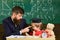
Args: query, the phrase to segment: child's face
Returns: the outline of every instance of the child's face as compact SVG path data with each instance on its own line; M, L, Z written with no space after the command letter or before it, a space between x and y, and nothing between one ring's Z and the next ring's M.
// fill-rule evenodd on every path
M43 24L39 23L32 23L33 28L32 26L32 28L35 30L40 29L40 26Z

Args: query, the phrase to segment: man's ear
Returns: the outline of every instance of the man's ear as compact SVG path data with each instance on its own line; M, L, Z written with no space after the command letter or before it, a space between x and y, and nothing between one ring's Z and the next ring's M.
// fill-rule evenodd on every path
M15 13L13 13L13 15L15 18L17 14Z

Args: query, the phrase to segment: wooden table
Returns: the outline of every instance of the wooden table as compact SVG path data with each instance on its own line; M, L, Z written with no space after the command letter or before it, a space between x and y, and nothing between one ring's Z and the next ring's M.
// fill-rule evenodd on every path
M25 37L21 36L23 37L6 37L6 40L55 40L55 38L41 38L34 36L23 36Z

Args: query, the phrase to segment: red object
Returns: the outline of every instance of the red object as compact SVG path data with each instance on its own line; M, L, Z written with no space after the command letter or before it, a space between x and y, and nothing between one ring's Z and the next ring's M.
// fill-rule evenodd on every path
M42 34L42 30L38 31L35 31L35 36L43 35ZM33 32L30 32L30 35L33 35Z
M47 38L52 35L48 33L50 32L45 30L41 30L39 31L35 31L35 36L40 36L38 35L42 36L42 34L44 31L47 35ZM31 35L33 35L33 32L28 33Z

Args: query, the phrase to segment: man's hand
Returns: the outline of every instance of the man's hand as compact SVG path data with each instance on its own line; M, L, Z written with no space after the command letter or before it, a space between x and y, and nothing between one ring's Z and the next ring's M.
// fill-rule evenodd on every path
M21 30L22 34L23 33L29 32L29 29L31 26L27 27L26 28Z

